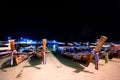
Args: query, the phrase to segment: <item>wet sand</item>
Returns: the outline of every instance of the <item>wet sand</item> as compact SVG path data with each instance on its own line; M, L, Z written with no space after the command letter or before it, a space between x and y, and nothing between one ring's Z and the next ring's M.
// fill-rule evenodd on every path
M34 57L31 58L24 61L18 65L10 66L9 61L10 57L5 57L7 58L0 59L0 80L120 80L120 59L114 58L107 63L105 65L105 61L101 59L100 58L99 65L99 70L95 70L95 67L93 63L89 63L91 64L87 67L85 67L79 63L62 57L60 56L56 56L51 53L47 57L46 64L43 65L41 59Z

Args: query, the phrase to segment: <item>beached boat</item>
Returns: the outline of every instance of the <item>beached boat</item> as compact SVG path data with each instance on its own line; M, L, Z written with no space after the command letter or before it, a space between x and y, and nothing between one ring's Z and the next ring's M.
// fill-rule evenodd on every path
M17 52L17 50L15 48L15 44L14 40L9 40L10 44L10 51L12 51L11 56L11 64L12 66L15 59L15 62L17 65L27 59L31 56L33 56L31 55L35 52L30 50L30 52ZM30 47L30 49L31 49L31 48Z
M38 46L36 53L37 56L42 59L43 64L46 64L46 58L49 54L50 52L47 48L46 46L47 40L45 39L42 40L43 45L42 46Z
M62 50L64 50L64 51L62 51L63 53L61 53L61 55L72 60L79 62L85 66L88 67L91 61L94 59L95 60L95 69L98 69L98 61L99 61L99 58L98 55L99 53L98 53L107 39L107 37L106 36L101 36L100 39L96 47L92 51L81 51L81 52L73 52L73 50L71 51L71 50L67 50L67 51L70 51L70 52L66 52L66 47L64 47ZM71 49L70 47L69 49ZM65 49L65 50L64 50Z
M1 41L0 44L0 58L1 58L11 55L12 51L10 51L10 45L8 41ZM5 43L4 44L4 42L5 42Z

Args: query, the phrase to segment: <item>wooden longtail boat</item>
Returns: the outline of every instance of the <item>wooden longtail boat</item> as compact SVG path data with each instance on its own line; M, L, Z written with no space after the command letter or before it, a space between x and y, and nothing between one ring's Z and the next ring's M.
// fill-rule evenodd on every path
M95 58L95 69L98 69L98 59L97 58L99 57L97 57L99 53L100 50L107 39L107 37L105 36L101 36L97 45L93 51L94 52L90 54L89 57L89 58L86 64L85 65L86 67L89 66L90 62L94 59L92 58Z
M42 63L45 64L46 64L46 57L49 55L50 51L46 49L48 48L46 47L47 39L43 39L42 42L43 42L43 46L39 46L36 52L36 55L40 58L42 58Z
M78 53L72 52L73 53L69 52L66 52L61 55L64 56L73 60L79 62L85 66L88 67L90 63L94 58L95 60L95 69L98 69L98 59L99 61L98 53L102 47L102 46L105 42L107 39L107 37L103 36L101 36L97 45L95 48L94 50L93 48L93 50L89 52L88 51L80 52L76 52Z
M32 56L33 52L27 53L28 54L24 53L21 53L16 51L15 49L15 45L14 40L9 40L12 53L11 60L11 65L13 65L13 58L14 58L17 65L27 59L31 56Z
M7 44L0 44L0 57L7 55L10 55L11 54L10 47L9 43Z

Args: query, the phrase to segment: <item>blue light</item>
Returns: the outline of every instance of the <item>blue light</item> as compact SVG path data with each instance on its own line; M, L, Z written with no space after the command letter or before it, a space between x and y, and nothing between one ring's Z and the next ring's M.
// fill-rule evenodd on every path
M54 44L53 47L54 48L57 46Z
M19 39L22 40L24 38L22 37Z
M57 50L56 49L56 45L54 43L53 47L53 51Z
M21 37L19 43L32 44L36 44L37 42L30 39L24 38Z
M11 38L11 37L7 37L9 41Z
M56 42L56 40L53 40L53 42Z

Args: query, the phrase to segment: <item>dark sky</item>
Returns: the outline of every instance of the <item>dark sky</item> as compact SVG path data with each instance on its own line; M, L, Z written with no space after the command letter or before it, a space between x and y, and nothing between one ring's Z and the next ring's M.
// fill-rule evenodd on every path
M52 2L13 2L15 3L14 5L12 1L10 2L9 0L7 7L5 11L6 14L4 14L3 13L2 18L3 16L1 26L2 28L0 32L0 39L6 39L8 35L9 36L12 36L12 38L17 38L23 36L34 39L40 39L45 38L52 39L56 39L60 41L74 41L72 40L79 41L90 41L94 40L102 35L104 35L108 37L109 41L119 41L120 39L120 29L119 31L120 23L120 16L119 12L120 8L120 1L116 0L113 1L90 1L74 2L76 1Z

